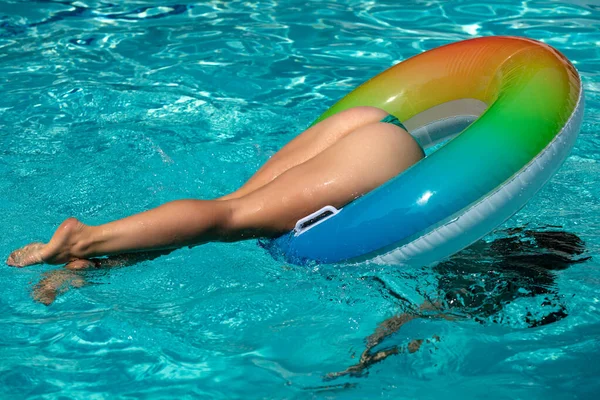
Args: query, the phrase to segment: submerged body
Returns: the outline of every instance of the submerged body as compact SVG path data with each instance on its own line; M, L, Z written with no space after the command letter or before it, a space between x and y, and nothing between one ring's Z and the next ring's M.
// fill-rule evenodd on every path
M212 241L235 241L260 237L274 237L292 229L297 220L327 205L340 208L392 178L424 157L423 151L415 140L400 124L390 123L389 114L380 109L372 107L357 107L341 112L307 129L278 152L238 190L215 200L182 200L170 202L151 210L99 226L88 226L71 217L62 223L48 243L33 243L13 252L7 259L7 265L20 267L41 263L59 264L68 263L66 268L79 269L91 266L113 265L134 260L153 258L184 246L193 246ZM91 257L123 255L127 257L89 261Z

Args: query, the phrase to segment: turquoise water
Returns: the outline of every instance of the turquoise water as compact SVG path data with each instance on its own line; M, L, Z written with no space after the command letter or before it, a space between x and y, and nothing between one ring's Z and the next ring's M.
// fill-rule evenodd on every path
M443 44L480 35L509 34L536 38L555 46L574 62L584 81L587 108L582 131L570 158L545 189L503 227L448 262L432 268L404 269L374 265L295 268L274 260L254 242L206 245L127 268L72 276L90 284L64 292L48 307L32 300L32 293L38 281L60 267L0 268L0 397L5 398L171 398L382 398L593 399L600 393L600 265L597 260L600 247L600 142L596 135L600 120L600 3L593 1L495 1L492 6L479 1L296 1L229 2L65 1L0 1L0 208L3 216L0 252L4 258L13 249L33 240L46 240L61 221L72 215L94 225L181 198L211 198L235 189L282 146L336 100L369 77L406 58ZM398 348L400 352L353 375L324 379L355 364L377 325L396 314L410 320L375 349ZM406 350L413 339L426 339L416 352ZM418 310L430 301L434 310ZM583 251L574 234L586 243Z

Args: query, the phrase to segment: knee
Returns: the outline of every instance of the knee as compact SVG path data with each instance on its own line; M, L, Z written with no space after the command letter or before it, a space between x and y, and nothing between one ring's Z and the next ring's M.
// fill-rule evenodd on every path
M223 220L222 228L224 232L225 241L233 241L242 240L260 237L272 237L290 230L284 224L283 218L277 217L277 210L269 210L264 201L251 194L227 201L229 210L226 219Z
M232 240L236 240L235 238L241 235L241 231L245 229L244 222L244 212L243 202L238 198L231 198L222 202L224 211L221 215L219 226L222 236Z

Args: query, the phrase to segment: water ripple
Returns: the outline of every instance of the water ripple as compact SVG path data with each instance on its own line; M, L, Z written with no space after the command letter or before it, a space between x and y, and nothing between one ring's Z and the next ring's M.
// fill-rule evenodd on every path
M582 133L572 155L548 186L522 211L501 230L437 268L402 270L381 266L293 268L275 261L253 243L203 246L122 270L82 275L89 285L68 291L47 308L32 301L31 291L50 268L0 269L0 330L0 393L3 398L42 397L173 397L248 398L249 389L262 398L344 397L437 398L449 395L447 387L487 397L591 398L598 390L598 369L588 362L599 354L598 267L600 215L598 113L600 106L600 7L592 1L437 1L307 1L289 0L174 2L81 0L14 2L0 1L0 184L3 231L0 244L4 254L28 241L47 238L61 220L73 214L94 225L178 198L219 196L241 185L256 169L332 103L371 76L415 54L450 42L483 35L525 35L547 42L568 55L583 76L587 107ZM426 304L445 307L451 318L416 318L386 340L378 348L405 347L414 338L426 339L418 353L393 356L371 367L368 374L325 383L321 377L356 364L367 338L385 318L404 313L415 315ZM541 262L556 266L557 249L532 248L533 239L525 232L549 230L548 224L576 234L586 241L586 252L566 269L536 270ZM509 269L534 255L539 263L522 270ZM500 247L519 259L512 265L497 252Z

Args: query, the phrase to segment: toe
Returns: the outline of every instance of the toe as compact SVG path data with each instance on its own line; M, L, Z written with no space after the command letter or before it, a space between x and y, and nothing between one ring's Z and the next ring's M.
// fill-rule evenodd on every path
M9 266L16 266L13 258L12 254L7 258L6 263Z
M16 250L11 253L7 259L6 262L7 265L15 267L20 267L20 250Z

